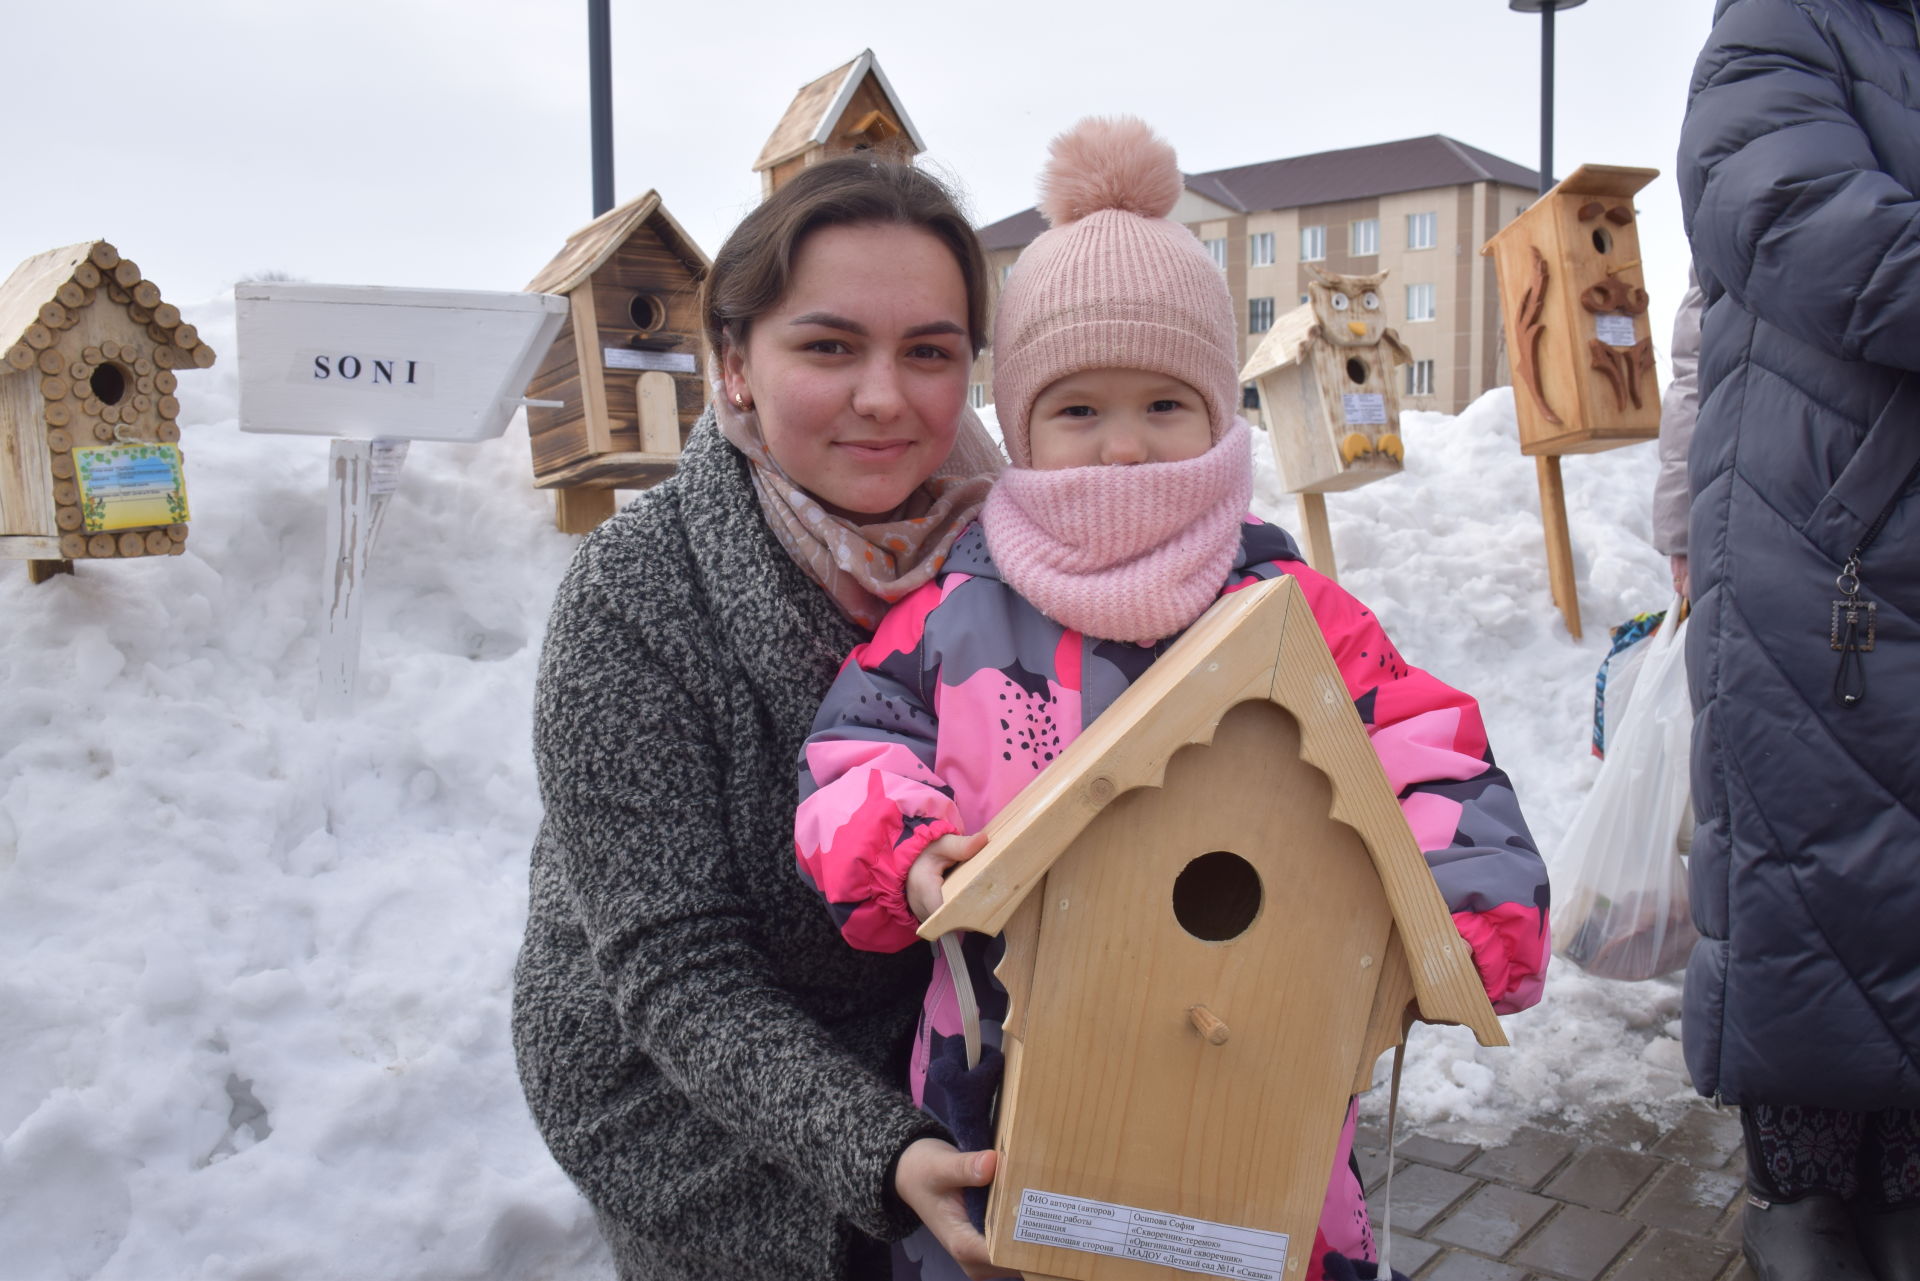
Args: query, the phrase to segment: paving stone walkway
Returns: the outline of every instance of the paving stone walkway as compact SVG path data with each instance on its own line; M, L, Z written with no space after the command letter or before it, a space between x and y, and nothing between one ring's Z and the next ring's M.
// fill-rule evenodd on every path
M1738 1252L1745 1155L1737 1113L1699 1100L1666 1130L1627 1110L1575 1128L1548 1119L1522 1127L1503 1145L1486 1147L1403 1134L1396 1148L1392 1195L1392 1267L1420 1281L1753 1281ZM1383 1127L1363 1124L1356 1134L1356 1149L1376 1226L1381 1222L1386 1156Z

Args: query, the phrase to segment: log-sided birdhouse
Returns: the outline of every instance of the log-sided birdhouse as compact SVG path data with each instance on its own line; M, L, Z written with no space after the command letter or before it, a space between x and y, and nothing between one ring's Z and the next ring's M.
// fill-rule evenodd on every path
M703 410L707 391L700 372L703 343L697 292L711 264L652 191L608 212L571 235L563 251L528 284L527 291L567 296L570 314L525 393L530 400L560 403L529 406L528 421L536 486L560 491L560 527L583 533L612 512L614 488L643 489L673 474L688 432Z
M1585 164L1573 172L1489 240L1481 251L1495 258L1523 454L1543 455L1594 452L1657 438L1660 407L1633 195L1659 175L1656 169Z
M1278 1281L1303 1275L1350 1095L1370 1087L1374 1059L1403 1038L1409 1016L1467 1025L1485 1046L1507 1042L1298 585L1285 577L1234 593L1214 607L989 826L987 847L948 878L943 905L920 930L929 939L956 930L1005 933L1005 957L996 972L1008 995L994 1181L985 1224L992 1261L1032 1276L1143 1281L1172 1267Z
M1363 276L1333 275L1315 270L1308 284L1309 301L1279 317L1251 356L1239 379L1257 384L1279 470L1288 493L1324 493L1350 489L1400 472L1405 451L1400 437L1396 369L1412 357L1393 329L1387 328L1379 291L1387 272Z
M910 159L924 150L924 144L870 48L851 61L801 88L753 166L761 176L763 199L801 169L828 157L870 149L900 160Z
M179 441L176 370L209 367L216 356L134 262L103 240L47 251L21 263L0 289L0 555L27 560L35 581L68 569L74 560L178 554L184 550L188 515Z

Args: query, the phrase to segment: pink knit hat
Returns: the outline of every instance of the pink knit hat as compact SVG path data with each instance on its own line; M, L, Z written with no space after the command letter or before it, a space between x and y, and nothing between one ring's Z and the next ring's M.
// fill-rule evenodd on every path
M1022 253L999 297L994 334L994 400L999 423L1013 466L1030 467L1029 414L1040 392L1059 379L1087 369L1124 368L1169 375L1195 388L1207 403L1214 442L1219 442L1238 411L1237 336L1232 300L1222 272L1190 229L1166 219L1185 186L1173 149L1139 119L1093 117L1055 139L1041 182L1040 209L1051 225Z

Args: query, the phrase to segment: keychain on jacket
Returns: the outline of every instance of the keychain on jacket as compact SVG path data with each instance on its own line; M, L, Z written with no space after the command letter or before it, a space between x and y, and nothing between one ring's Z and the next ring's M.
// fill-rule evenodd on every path
M1866 675L1861 655L1874 649L1877 604L1871 600L1863 601L1859 597L1861 558L1878 536L1907 489L1920 474L1920 461L1897 489L1893 498L1874 520L1851 553L1836 580L1836 586L1844 598L1831 603L1830 647L1841 655L1833 686L1835 698L1843 707L1851 709L1863 702L1866 694Z

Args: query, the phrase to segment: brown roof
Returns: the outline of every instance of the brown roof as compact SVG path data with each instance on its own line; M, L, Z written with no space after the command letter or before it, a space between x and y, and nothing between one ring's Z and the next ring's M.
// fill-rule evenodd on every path
M1534 190L1539 182L1535 171L1439 134L1424 137L1293 157L1186 176L1188 189L1244 213L1310 206L1490 180ZM1028 210L979 229L983 245L990 250L1016 247L1029 243L1046 225L1036 210Z
M567 293L598 269L645 221L657 220L656 231L696 276L710 266L710 260L664 208L656 192L650 190L638 198L609 211L570 235L563 250L528 283L526 292Z

